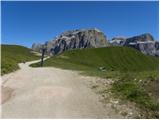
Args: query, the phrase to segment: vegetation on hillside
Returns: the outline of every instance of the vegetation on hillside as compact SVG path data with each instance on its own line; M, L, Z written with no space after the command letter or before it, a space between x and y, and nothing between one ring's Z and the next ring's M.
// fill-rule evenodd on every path
M25 47L17 45L1 45L1 73L2 75L16 70L19 68L18 65L18 63L26 61L30 61L32 60L39 59L39 57L31 53L31 50Z
M134 49L126 47L106 47L104 48L96 48L84 49L80 49L69 51L67 51L59 55L53 57L49 59L44 62L44 66L55 66L64 68L68 69L83 70L96 70L98 71L100 67L102 67L107 71L135 71L133 72L139 71L143 71L158 70L158 60L156 57L148 56L145 55ZM35 64L31 66L39 66L39 63Z
M158 71L146 71L148 72L143 72L135 73L129 72L120 75L121 77L115 82L114 83L112 89L112 93L114 93L116 97L118 97L122 99L123 100L128 100L137 104L138 107L141 108L141 118L158 118L159 116L159 99L158 101L159 93L159 85Z
M124 100L128 100L136 103L138 107L142 108L142 112L143 118L158 118L158 82L158 58L151 56L149 56L145 55L134 49L126 47L107 47L105 48L96 48L84 49L80 49L69 51L67 51L61 54L55 56L48 59L44 62L44 66L50 66L59 67L65 69L78 70L83 71L82 74L90 75L93 76L97 76L105 78L111 78L115 80L115 81L111 90L115 95L115 96L120 98ZM39 67L41 63L37 63L35 64L30 65L34 67Z

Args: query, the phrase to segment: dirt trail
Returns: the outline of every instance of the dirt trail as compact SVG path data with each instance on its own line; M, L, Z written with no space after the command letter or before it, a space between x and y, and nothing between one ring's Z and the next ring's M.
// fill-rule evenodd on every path
M24 64L23 63L19 64L20 69L15 72L2 76L2 96L5 100L1 106L2 108L2 118L124 118L119 115L111 108L104 108L101 102L99 102L98 96L90 88L89 89L85 83L87 79L92 79L92 77L85 77L80 75L76 72L67 70L64 70L52 67L38 68L33 68L29 67L29 64L37 62L38 61L31 61L33 62L28 62ZM4 89L11 89L7 90Z

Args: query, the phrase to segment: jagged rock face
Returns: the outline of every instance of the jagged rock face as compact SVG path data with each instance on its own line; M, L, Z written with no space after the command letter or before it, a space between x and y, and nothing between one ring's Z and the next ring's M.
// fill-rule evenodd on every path
M149 41L151 42L147 41L149 42L139 42L135 44L131 44L127 46L132 47L138 50L147 55L158 56L159 56L159 43L155 41Z
M114 39L113 37L111 42L110 40L111 45L116 46L123 46L125 44L126 38L122 37L114 37Z
M147 33L145 34L141 34L143 35L135 36L130 38L122 39L118 38L114 39L116 38L112 39L112 40L111 44L115 46L115 45L118 46L126 46L134 48L138 50L147 55L158 56L159 56L159 43L158 41L154 41L154 39L151 34Z
M130 44L131 43L145 42L146 42L154 41L154 39L151 34L147 33L145 34L144 34L132 37L131 38L127 38L125 44L126 46Z
M40 44L33 43L32 46L32 50L37 52L41 52L41 49L39 49L43 46Z
M96 48L101 47L105 47L109 45L109 44L106 39L105 35L100 31L97 29L82 29L84 30L79 30L67 31L63 33L54 39L55 40L48 41L44 44L47 46L47 53L52 54L57 54L67 50L79 48L89 48L93 47ZM40 45L36 46L34 43L32 49L34 50L36 50L41 51L39 50Z

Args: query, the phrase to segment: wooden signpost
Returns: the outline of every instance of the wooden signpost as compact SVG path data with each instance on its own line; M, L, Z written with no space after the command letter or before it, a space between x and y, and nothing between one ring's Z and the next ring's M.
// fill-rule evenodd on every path
M44 55L46 51L46 49L47 49L45 45L42 45L42 49L41 47L42 51L41 62L41 67L43 67L43 63Z

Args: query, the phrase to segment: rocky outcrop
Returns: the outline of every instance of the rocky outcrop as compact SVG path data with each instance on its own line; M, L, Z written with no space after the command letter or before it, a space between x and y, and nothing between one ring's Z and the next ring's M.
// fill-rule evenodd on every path
M126 39L127 38L121 37L114 37L113 39L112 37L112 41L109 42L114 46L124 46Z
M158 56L159 56L159 43L158 41L154 41L154 39L151 34L147 33L145 34L143 34L136 36L128 38L121 38L117 37L113 38L111 42L110 43L114 46L126 46L134 48L138 50L147 55Z
M145 42L149 42L154 41L154 39L151 34L147 33L143 34L137 36L131 37L126 39L125 46L126 46L132 43Z
M138 50L147 55L158 56L159 56L159 42L157 41L146 41L148 42L143 42L131 43L127 46L132 47Z
M77 30L67 31L61 34L54 39L45 43L45 45L47 49L47 53L50 54L57 54L67 50L73 49L90 48L94 47L92 48L104 47L109 46L109 42L107 42L105 35L99 30L95 28L93 29L85 29ZM32 47L33 50L39 52L40 52L41 46L40 44L33 44Z
M42 45L40 44L33 43L32 46L32 50L37 52L41 52Z

